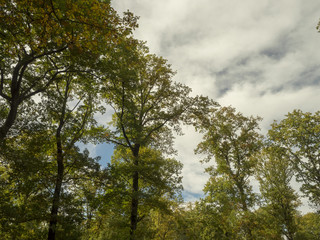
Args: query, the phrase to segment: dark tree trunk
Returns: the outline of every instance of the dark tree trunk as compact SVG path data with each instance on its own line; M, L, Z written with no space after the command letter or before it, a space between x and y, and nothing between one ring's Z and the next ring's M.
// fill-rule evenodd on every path
M67 83L65 91L65 94L63 103L61 111L61 115L59 121L59 125L56 131L56 136L57 158L56 157L57 164L57 174L54 193L52 203L49 225L48 240L55 240L57 223L58 221L57 216L58 218L58 213L60 205L61 192L64 172L64 164L63 160L64 160L62 144L62 139L61 132L63 127L65 123L64 119L65 119L66 110L67 104L67 96L69 87L69 83Z
M57 148L57 175L54 193L53 198L51 211L50 216L49 229L48 236L48 240L55 240L56 231L57 223L57 219L58 215L60 198L61 194L62 185L64 170L63 155L61 138L60 133L61 129L57 129L57 143L56 141Z
M4 123L0 128L0 143L3 143L10 129L14 123L15 120L17 116L18 109L19 103L17 99L13 99L13 101L11 101L9 114L8 115L5 122Z
M135 238L134 234L137 227L138 221L138 210L139 198L138 194L139 190L139 173L137 169L133 172L132 179L132 192L131 207L130 226L130 240L134 240ZM137 168L139 164L139 159L138 161L140 145L136 145L133 149L134 162L133 162L135 167Z
M61 49L44 53L37 56L26 55L20 59L16 65L13 69L10 86L10 91L11 95L4 92L4 78L3 73L1 70L0 87L0 95L10 103L10 110L3 125L0 128L0 145L3 143L10 129L13 125L16 119L18 112L18 108L20 104L24 101L37 93L43 92L46 88L39 88L31 93L31 87L28 92L23 92L23 89L21 85L23 80L24 74L29 65L34 61L42 57L51 55L62 51L66 49L66 47L61 48ZM56 78L58 72L48 81L47 86Z
M138 207L139 199L137 195L138 195L139 187L138 182L139 178L139 174L136 170L133 174L132 193L131 210L131 214L130 221L131 219L130 232L130 239L133 240L134 238L134 233L137 227L138 219Z
M19 105L21 102L20 89L21 91L21 83L24 72L31 61L28 60L30 59L25 58L17 63L13 70L12 75L10 87L10 91L11 95L6 95L3 91L3 77L1 77L1 87L0 85L1 92L1 96L3 96L10 104L10 109L8 114L4 123L0 128L0 144L3 143L7 135L7 134L14 123L16 119Z

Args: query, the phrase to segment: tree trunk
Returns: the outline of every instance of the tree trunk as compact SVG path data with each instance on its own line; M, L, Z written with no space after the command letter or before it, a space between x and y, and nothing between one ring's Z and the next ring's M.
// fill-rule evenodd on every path
M11 98L8 94L6 98L10 103L10 109L8 114L4 123L0 128L0 143L1 145L4 141L9 131L17 117L18 107L21 102L20 96L21 84L21 80L25 70L30 62L29 59L23 59L18 62L14 68L12 74L10 90L11 96ZM3 93L3 79L1 76L1 93Z
M57 219L58 215L60 198L61 194L62 184L64 171L63 154L62 146L61 133L62 125L61 123L57 130L56 136L57 154L57 175L54 193L53 198L49 225L48 240L55 240L56 230L58 220Z
M138 210L139 198L138 194L139 190L139 173L137 169L134 170L132 177L132 190L131 207L130 226L130 240L134 240L135 238L134 234L137 227L138 221ZM140 145L134 146L132 153L133 151L134 160L133 162L135 167L137 168L139 164L139 160L138 159L139 155L139 151Z
M10 104L10 110L8 115L4 123L0 128L0 144L2 144L8 133L10 129L14 123L15 119L16 119L18 110L19 102L17 98L13 98L13 99Z
M131 219L130 232L130 239L132 240L136 239L134 237L134 233L137 227L138 219L138 205L139 199L137 195L138 195L139 187L138 182L139 178L139 174L136 170L133 174L132 192L131 209L131 214L130 221Z

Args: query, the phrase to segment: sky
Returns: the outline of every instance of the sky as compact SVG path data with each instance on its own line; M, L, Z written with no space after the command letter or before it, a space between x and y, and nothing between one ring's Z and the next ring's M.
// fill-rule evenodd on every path
M320 17L320 0L314 0L226 0L222 1L214 0L113 0L112 5L120 13L129 10L139 17L139 27L134 34L136 38L146 41L151 53L154 53L167 59L177 73L173 80L184 83L193 89L193 95L206 95L225 106L232 106L245 115L261 116L263 120L260 125L263 133L267 132L273 120L281 120L287 113L297 109L313 112L319 110L320 96L320 51L318 47L320 43L320 34L315 30ZM205 166L200 163L202 156L194 155L194 150L201 139L201 135L195 132L193 128L184 126L185 136L175 138L175 147L178 151L177 159L185 165L182 172L184 190L183 194L185 201L193 201L204 195L202 191L208 177L204 172ZM95 148L96 154L102 154L106 151L112 152L112 147L105 145Z

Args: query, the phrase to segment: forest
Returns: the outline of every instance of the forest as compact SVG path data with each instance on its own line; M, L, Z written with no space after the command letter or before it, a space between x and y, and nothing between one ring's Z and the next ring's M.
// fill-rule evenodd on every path
M317 210L320 204L320 111L313 113L296 110L289 113L281 121L274 121L267 134L262 134L259 127L260 117L246 116L231 106L222 106L213 99L201 95L193 96L189 87L172 79L176 73L165 58L150 53L146 42L136 39L133 34L138 25L138 17L131 12L118 13L107 0L0 0L0 225L0 239L7 240L143 240L191 240L228 239L313 240L320 239L320 214ZM204 197L195 202L184 202L182 195L182 164L176 157L173 136L183 134L182 129L185 125L191 126L203 136L202 141L195 144L195 153L205 157L202 161L208 165L204 170L210 177L203 190ZM107 143L115 146L110 162L105 166L101 165L100 157L92 157L87 149L80 147L90 143L95 144ZM299 212L304 196L315 211L307 213ZM112 113L111 121L102 124L98 119ZM252 182L259 184L259 192L254 191ZM300 189L292 188L299 183Z

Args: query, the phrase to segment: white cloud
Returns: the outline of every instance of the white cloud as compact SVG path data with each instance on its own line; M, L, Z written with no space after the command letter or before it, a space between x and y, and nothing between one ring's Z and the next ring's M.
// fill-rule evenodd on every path
M208 174L204 173L204 168L207 164L201 164L200 161L203 156L197 155L194 154L194 150L197 144L201 141L202 135L198 133L196 133L192 126L184 126L183 128L184 136L176 136L175 147L178 151L178 155L177 159L181 161L184 165L182 173L183 177L183 185L185 190L190 193L198 194L203 195L203 188L208 179Z
M300 109L304 111L313 112L317 111L320 100L320 86L316 87L307 87L294 91L292 89L280 91L276 93L268 92L262 95L259 94L254 85L246 84L236 87L230 91L223 97L218 102L223 105L231 105L244 114L250 116L248 115L260 116L264 118L262 126L264 132L270 128L270 124L275 120L282 120L288 112L291 112L295 109Z

